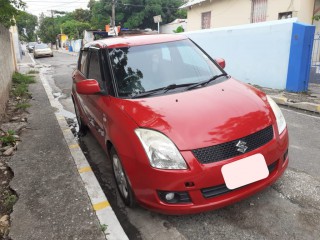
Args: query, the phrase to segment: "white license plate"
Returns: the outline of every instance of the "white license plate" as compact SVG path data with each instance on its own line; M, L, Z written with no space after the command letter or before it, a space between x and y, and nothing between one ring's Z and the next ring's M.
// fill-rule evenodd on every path
M226 184L227 188L232 190L257 181L267 178L269 174L269 171L263 155L261 154L257 154L250 156L234 162L224 165L221 170Z

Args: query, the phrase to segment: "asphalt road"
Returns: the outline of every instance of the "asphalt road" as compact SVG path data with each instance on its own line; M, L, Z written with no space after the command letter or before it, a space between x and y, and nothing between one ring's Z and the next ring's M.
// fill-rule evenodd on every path
M288 169L280 180L267 189L252 197L228 207L214 211L200 214L184 216L167 216L151 212L140 207L129 209L124 206L118 196L112 174L110 162L90 133L79 139L82 149L92 165L99 181L119 219L130 239L258 239L320 239L320 177L319 173L320 167L320 116L313 116L307 113L291 109L282 108L289 128L290 144L289 154L290 160ZM45 64L48 68L48 80L55 94L68 112L73 112L73 106L70 98L71 74L76 64L76 57L60 53L56 53L54 58L47 58L37 59L38 63ZM72 118L72 114L66 114L67 117Z

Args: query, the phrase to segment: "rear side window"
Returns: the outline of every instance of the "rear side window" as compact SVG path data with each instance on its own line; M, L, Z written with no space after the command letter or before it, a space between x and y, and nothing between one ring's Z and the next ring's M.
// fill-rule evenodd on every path
M87 62L88 51L82 51L81 56L81 57L79 65L79 69L86 78L87 76L87 66L88 60Z
M99 52L96 50L92 50L90 56L90 61L89 68L88 79L93 79L97 80L101 88L103 86L102 81L101 72L99 62Z

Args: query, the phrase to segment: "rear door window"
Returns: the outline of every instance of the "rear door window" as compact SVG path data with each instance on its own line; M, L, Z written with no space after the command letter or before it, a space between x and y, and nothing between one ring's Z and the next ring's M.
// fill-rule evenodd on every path
M99 84L101 88L103 85L101 71L99 60L99 51L95 49L91 49L90 52L90 60L88 74L88 79L95 79Z
M87 77L87 68L88 64L87 66L88 62L87 60L88 56L88 51L83 50L81 54L81 57L79 65L79 69L84 76Z

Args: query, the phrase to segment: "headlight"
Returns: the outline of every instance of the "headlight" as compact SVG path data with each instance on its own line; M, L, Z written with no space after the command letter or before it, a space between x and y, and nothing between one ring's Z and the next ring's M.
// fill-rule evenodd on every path
M185 161L176 147L172 141L164 135L156 131L145 129L135 129L135 132L140 140L146 152L152 167L162 169L187 169L187 165Z
M275 103L273 99L268 96L267 95L267 99L275 115L277 123L278 129L279 134L281 134L284 130L286 127L286 122L284 117L280 109L276 103Z

